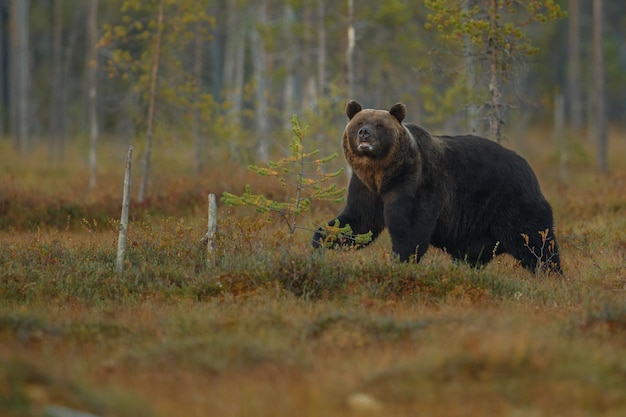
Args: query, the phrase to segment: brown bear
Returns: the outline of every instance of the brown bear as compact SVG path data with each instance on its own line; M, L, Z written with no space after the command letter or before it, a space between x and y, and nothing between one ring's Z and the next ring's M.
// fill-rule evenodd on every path
M405 104L397 103L388 110L363 109L357 101L350 101L345 110L349 119L343 135L343 153L352 170L345 209L328 225L350 226L354 234L372 233L372 241L387 227L391 239L393 252L401 261L420 260L430 245L443 249L454 258L477 266L487 263L497 254L508 253L520 261L522 266L534 272L542 270L561 273L560 258L554 232L552 209L542 194L537 178L528 163L519 155L490 140L475 136L434 136L415 124L402 124L406 114ZM348 245L351 236L329 239L321 227L313 237L313 247Z

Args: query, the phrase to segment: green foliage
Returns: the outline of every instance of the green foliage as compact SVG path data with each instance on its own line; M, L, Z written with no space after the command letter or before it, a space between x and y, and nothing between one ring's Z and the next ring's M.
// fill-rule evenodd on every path
M545 23L564 18L566 14L554 0L534 0L516 1L494 0L478 0L474 2L462 2L451 0L426 0L425 4L429 11L425 28L438 31L454 58L446 60L447 64L435 77L442 79L435 89L428 85L424 91L428 110L436 115L436 111L452 113L463 107L471 111L469 118L474 127L481 118L480 111L489 121L490 133L494 140L500 141L501 137L500 127L504 122L504 107L508 106L502 95L512 91L505 91L506 82L515 79L524 63L539 51L539 47L534 43L529 34L530 25L534 23ZM486 101L487 91L491 98Z
M352 229L351 225L348 224L344 226L340 225L338 220L335 220L334 224L321 226L325 237L325 240L322 245L327 248L331 248L337 245L358 248L371 242L373 233L370 231L363 234L355 234Z
M302 214L310 211L311 202L317 200L325 200L337 203L342 202L345 189L337 187L335 183L326 184L329 180L337 177L342 174L343 169L328 173L324 172L324 167L338 156L336 153L323 157L319 157L319 150L305 151L305 139L309 126L301 127L295 114L291 119L293 136L289 148L291 154L275 162L270 161L266 167L251 165L248 169L263 177L272 177L277 179L282 187L288 189L291 196L288 201L277 201L260 194L254 194L250 185L246 185L244 194L237 196L228 192L223 193L222 202L230 205L254 207L258 213L275 213L287 226L291 236L299 226L298 220Z
M279 129L288 124L284 115L314 113L321 116L322 136L333 137L328 131L344 122L341 108L345 101L345 45L337 40L345 39L346 2L305 1L267 2L267 21L261 24L253 11L262 3L249 1L165 0L163 61L160 70L156 139L166 136L178 144L185 135L174 130L187 123L193 110L193 89L213 95L217 106L207 113L213 116L202 125L211 141L211 152L248 151L245 147L254 148L247 130L253 125L256 99L250 92L256 84L248 40L252 27L262 33L267 55L266 94L270 129ZM422 1L382 0L365 0L356 8L355 97L376 107L399 101L405 102L418 122L430 124L431 129L464 121L461 113L471 104L486 103L484 86L455 87L454 97L445 97L448 87L463 82L463 39L474 47L485 46L485 2L474 0L427 2L440 7L428 10ZM111 0L98 2L98 20L102 37L98 61L86 66L83 52L86 1L62 2L62 44L68 46L60 59L63 69L63 94L66 110L67 131L77 133L71 141L83 143L88 136L87 109L85 105L85 70L103 63L97 70L114 74L115 78L102 80L97 95L101 132L123 142L133 122L140 129L145 117L145 91L155 29L156 0ZM555 89L564 90L567 70L567 21L543 24L557 13L556 2L564 11L567 1L558 1L498 1L502 33L515 41L502 40L506 50L521 61L522 37L531 38L530 49L546 51L544 57L533 56L533 71L521 78L518 88L533 105L527 107L525 115L550 120ZM37 58L29 69L31 108L28 114L36 119L34 142L48 143L52 98L51 68L56 57L52 47L52 2L31 0L29 10L30 53ZM626 9L624 1L606 0L604 34L616 34L604 37L609 117L618 124L623 118L625 77L621 30ZM197 21L201 21L202 57L202 82L199 87L190 75L197 53L192 41ZM582 63L591 58L589 23L583 18L581 33ZM464 4L469 4L461 22L456 18L436 18L438 12L452 14ZM589 65L582 65L581 82L587 87L592 78ZM226 115L235 122L215 132L214 127ZM230 102L243 88L246 92L241 103ZM589 2L581 2L583 17L589 15ZM316 122L309 118L312 134L316 137ZM296 86L292 94L286 94L289 82ZM5 121L3 133L8 137L10 124ZM244 154L237 156L248 164L252 159ZM240 39L241 50L232 45L234 39ZM174 128L162 136L164 125ZM428 96L423 95L422 87L431 89ZM477 4L482 14L474 14ZM428 13L435 21L427 21ZM155 147L155 155L163 148ZM14 108L12 101L5 108Z
M160 1L123 0L120 7L121 15L118 22L103 25L103 34L97 46L107 58L105 68L111 78L119 79L131 93L136 95L140 105L131 109L135 123L140 126L145 123L146 113L143 109L148 100L152 76L155 50L160 47L160 55L157 99L163 112L157 120L164 125L180 122L181 117L171 117L182 115L182 119L190 119L189 115L194 109L199 108L209 114L214 114L216 106L212 98L200 97L198 82L192 72L193 66L183 54L189 50L198 35L205 43L213 39L210 30L216 23L215 19L207 14L209 0L198 1L186 0L181 1L163 0L164 15L160 45L156 45L158 25L157 15Z
M534 22L543 23L563 18L567 15L554 0L546 0L508 1L502 0L492 1L480 0L472 7L464 6L462 2L451 0L426 0L425 4L432 11L428 15L427 28L436 28L443 36L445 40L461 45L468 39L474 46L483 47L490 43L498 50L505 52L505 57L500 64L506 65L519 56L523 57L537 53L538 49L526 32L528 25ZM490 4L496 4L495 10Z

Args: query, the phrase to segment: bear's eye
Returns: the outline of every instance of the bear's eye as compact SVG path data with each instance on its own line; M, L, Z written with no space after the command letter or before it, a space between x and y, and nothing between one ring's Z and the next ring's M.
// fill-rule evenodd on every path
M376 127L378 129L382 129L383 126L381 124L377 124Z
M357 127L360 127L358 128L362 127L363 123L361 122L360 121L357 125Z

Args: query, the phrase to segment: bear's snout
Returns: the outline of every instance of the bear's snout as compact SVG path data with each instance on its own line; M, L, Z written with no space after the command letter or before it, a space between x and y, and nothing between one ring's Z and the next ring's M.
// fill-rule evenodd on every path
M357 132L357 138L356 142L357 148L362 151L370 152L374 149L373 141L374 137L372 127L368 125L359 128Z
M366 126L365 127L361 127L358 131L358 138L361 140L368 140L370 137L372 133L372 129Z

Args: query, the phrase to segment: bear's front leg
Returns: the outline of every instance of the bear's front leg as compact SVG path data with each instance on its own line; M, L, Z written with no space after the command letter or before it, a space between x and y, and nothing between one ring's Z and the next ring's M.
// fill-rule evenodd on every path
M340 215L328 223L329 226L334 226L338 222L337 227L343 227L350 225L353 235L365 234L372 231L372 241L379 235L384 228L383 203L380 197L369 190L360 180L357 176L353 174L350 181L346 206ZM327 237L323 229L321 228L316 231L313 237L312 243L313 247L318 248L324 245ZM354 246L354 241L352 236L345 236L345 239L335 242L332 247L341 246Z
M431 237L436 225L436 214L432 204L428 204L420 203L415 197L407 196L402 196L391 199L384 206L384 217L391 238L393 253L399 257L400 261L405 262L411 260L413 256L415 262L419 262L429 247Z

